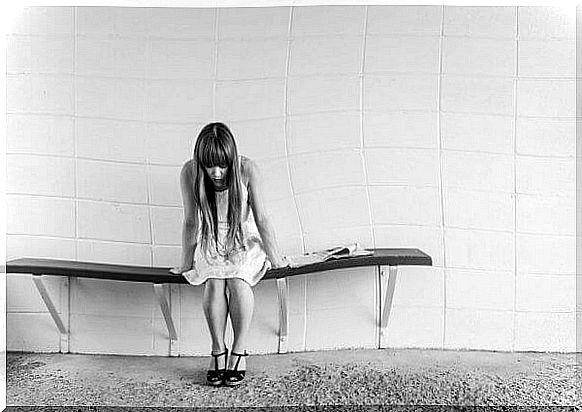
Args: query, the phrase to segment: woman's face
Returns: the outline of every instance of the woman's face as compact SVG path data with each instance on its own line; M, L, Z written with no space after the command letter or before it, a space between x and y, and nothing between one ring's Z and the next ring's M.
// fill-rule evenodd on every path
M216 187L220 187L226 185L226 178L228 170L228 167L222 167L222 165L216 165L209 167L205 167L205 171Z

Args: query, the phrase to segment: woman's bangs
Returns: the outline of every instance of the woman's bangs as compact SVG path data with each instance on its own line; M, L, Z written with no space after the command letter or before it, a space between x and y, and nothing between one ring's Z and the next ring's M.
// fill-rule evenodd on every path
M203 167L211 167L215 166L224 167L228 167L232 162L231 156L229 156L228 150L215 139L208 142L206 146L201 148L201 157L200 159Z

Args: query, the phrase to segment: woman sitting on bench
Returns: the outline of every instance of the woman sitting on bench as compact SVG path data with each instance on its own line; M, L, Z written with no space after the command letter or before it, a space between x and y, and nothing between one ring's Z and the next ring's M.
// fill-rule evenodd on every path
M226 124L215 122L204 126L197 137L193 157L183 165L180 178L184 209L184 219L182 235L182 256L180 266L171 269L172 273L181 274L193 285L205 284L203 306L211 335L213 359L207 377L208 384L235 386L241 383L245 375L246 338L253 314L254 296L251 287L257 284L269 268L282 267L286 265L280 254L273 229L265 211L259 174L256 164L246 156L239 156L235 140ZM234 340L230 358L224 341L227 317L229 313L234 331ZM227 287L230 295L228 301L226 293ZM250 218L250 207L254 220Z

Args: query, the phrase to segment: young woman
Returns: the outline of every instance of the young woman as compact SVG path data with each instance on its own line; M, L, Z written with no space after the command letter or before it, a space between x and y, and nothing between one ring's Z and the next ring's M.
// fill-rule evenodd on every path
M208 384L235 386L241 383L245 375L246 339L253 312L254 296L251 287L257 284L269 268L286 266L280 254L274 232L264 206L260 176L256 164L246 156L239 156L234 136L224 123L215 122L204 126L197 137L193 157L183 165L180 178L184 209L184 220L182 234L182 256L180 266L171 269L172 273L181 274L193 285L205 284L203 306L212 339L211 368L207 374ZM229 357L224 341L227 317L230 313L234 334L234 343Z

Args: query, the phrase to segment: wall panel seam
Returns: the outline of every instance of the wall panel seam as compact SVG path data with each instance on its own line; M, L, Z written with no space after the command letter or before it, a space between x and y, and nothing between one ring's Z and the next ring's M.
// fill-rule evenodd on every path
M514 73L515 78L513 88L513 132L512 136L513 140L513 200L513 231L512 235L513 257L513 303L512 307L513 313L512 341L511 348L513 352L516 348L517 330L517 145L516 141L517 137L518 97L519 59L519 7L515 6L515 15L516 31L515 33L516 51Z

